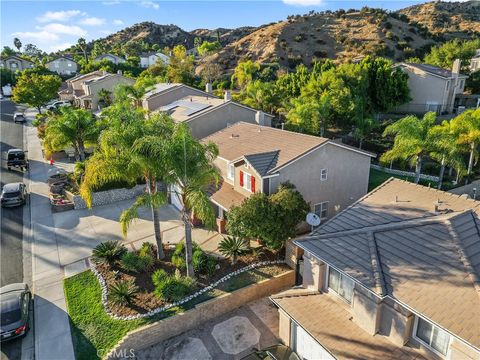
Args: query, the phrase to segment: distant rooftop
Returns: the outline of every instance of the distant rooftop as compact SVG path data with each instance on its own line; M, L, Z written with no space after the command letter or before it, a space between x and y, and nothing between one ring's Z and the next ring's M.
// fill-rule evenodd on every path
M168 112L171 117L177 122L181 122L186 121L192 117L198 115L198 114L224 104L225 100L214 97L200 96L188 96L165 106L158 108L156 111Z
M413 67L432 74L445 78L450 78L454 76L454 75L451 70L445 69L435 66L428 64L406 63L407 66ZM461 74L458 76L467 77L467 75Z

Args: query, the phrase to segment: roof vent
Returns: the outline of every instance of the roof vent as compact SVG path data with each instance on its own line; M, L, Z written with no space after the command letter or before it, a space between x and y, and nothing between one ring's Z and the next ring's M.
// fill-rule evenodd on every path
M230 137L233 138L237 138L240 136L237 134L232 133Z

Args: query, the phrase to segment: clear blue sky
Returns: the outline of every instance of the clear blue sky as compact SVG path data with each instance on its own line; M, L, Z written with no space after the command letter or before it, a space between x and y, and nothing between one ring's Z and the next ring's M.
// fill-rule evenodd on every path
M63 49L74 43L82 36L90 40L102 37L126 27L142 21L151 21L161 24L175 24L188 31L198 28L215 28L220 27L231 28L249 25L255 26L284 19L291 14L302 14L312 10L320 11L329 9L334 10L340 8L360 8L365 5L393 10L421 2L408 0L398 1L394 0L376 1L367 0L349 1L312 0L230 1L165 1L143 0L63 1L46 1L42 0L30 1L8 1L0 0L1 19L1 46L13 46L12 41L14 37L19 37L23 44L31 43L48 52Z

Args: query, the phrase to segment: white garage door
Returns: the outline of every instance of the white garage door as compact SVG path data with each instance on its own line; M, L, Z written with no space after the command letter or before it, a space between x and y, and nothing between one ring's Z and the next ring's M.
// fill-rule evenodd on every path
M313 338L301 327L297 325L294 321L291 321L291 347L302 359L307 360L334 360L336 359Z
M181 211L183 207L182 204L182 202L180 198L177 194L179 193L179 189L178 186L174 185L172 185L170 189L171 199L171 204L175 206L179 211Z

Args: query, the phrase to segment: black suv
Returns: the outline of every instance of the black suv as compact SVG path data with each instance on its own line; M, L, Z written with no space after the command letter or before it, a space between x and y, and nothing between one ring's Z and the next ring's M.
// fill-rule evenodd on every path
M18 167L24 170L28 169L28 163L25 152L21 149L15 149L17 148L13 149L9 149L7 152L7 169L10 170L14 167Z

